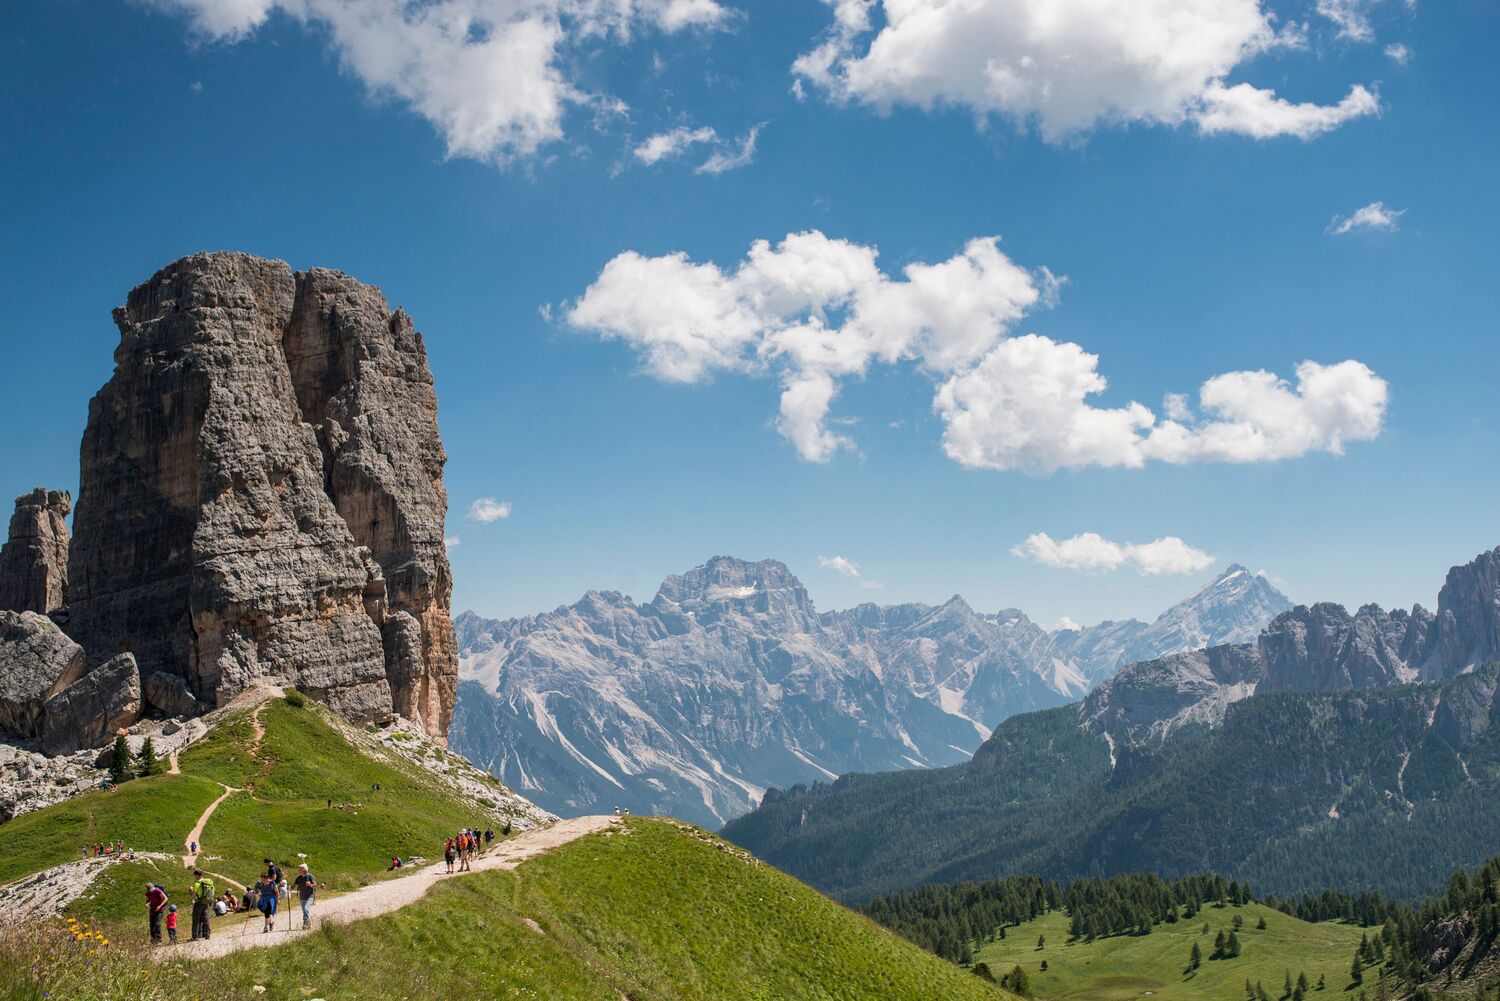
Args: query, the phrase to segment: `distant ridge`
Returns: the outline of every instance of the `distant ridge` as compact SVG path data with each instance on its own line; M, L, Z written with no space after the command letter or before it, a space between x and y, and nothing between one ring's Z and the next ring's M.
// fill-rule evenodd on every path
M754 807L767 787L832 778L842 772L941 766L965 761L995 725L1013 714L1074 702L1133 657L1155 657L1195 645L1246 640L1291 603L1263 579L1236 565L1149 624L1131 620L1049 633L1017 609L982 614L956 594L943 604L864 605L820 614L797 577L783 563L720 557L664 581L652 601L642 605L617 592L590 591L574 605L519 619L496 622L465 611L454 623L463 669L452 737L454 748L561 815L597 812L618 805L639 812L665 813L714 827Z

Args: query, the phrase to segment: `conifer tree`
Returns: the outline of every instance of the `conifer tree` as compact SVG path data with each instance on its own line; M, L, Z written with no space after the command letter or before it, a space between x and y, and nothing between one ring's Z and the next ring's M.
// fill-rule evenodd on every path
M1191 947L1189 963L1187 968L1187 972L1195 971L1200 968L1202 960L1202 955L1200 947L1197 942L1194 942Z
M1226 943L1226 955L1230 958L1236 958L1240 956L1241 952L1241 944L1236 932L1231 931Z
M109 774L112 783L118 785L123 783L134 777L135 762L126 737L122 734L116 738L113 746L109 768Z
M1266 930L1267 924L1265 917L1261 916L1258 921L1257 926L1257 930Z
M152 737L147 736L144 740L138 761L137 773L141 776L150 776L160 773L160 762L156 754Z
M1363 965L1359 956L1360 955L1356 955L1351 966L1351 979L1353 983L1357 985L1363 983Z

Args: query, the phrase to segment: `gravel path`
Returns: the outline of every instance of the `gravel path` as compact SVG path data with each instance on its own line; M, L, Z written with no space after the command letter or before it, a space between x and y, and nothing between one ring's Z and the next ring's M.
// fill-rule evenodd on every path
M346 923L381 916L419 901L436 884L447 879L462 878L468 873L445 874L442 860L427 864L412 874L373 884L351 893L317 901L313 911L316 922ZM262 933L260 913L215 919L218 929L211 939L153 951L152 956L157 959L180 956L196 959L217 957L244 949L282 945L296 940L306 933L293 925L300 925L300 907L291 899L277 917L278 929L273 933ZM524 861L589 834L602 831L619 822L613 816L588 816L561 821L548 827L531 830L494 845L472 862L472 871L512 870Z

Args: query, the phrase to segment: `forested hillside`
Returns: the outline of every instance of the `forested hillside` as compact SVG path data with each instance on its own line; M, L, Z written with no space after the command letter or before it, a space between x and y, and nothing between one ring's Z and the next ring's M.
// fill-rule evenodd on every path
M859 900L927 883L1031 872L1052 880L1150 870L1170 879L1209 868L1278 896L1319 891L1329 886L1409 897L1431 891L1456 867L1476 864L1493 851L1500 832L1500 732L1494 724L1500 665L1440 683L1331 694L1281 692L1258 695L1230 706L1222 726L1150 748L1113 747L1107 738L1079 729L1074 706L1007 720L968 764L931 772L847 776L829 784L769 794L759 810L725 827L725 835L767 860L844 899Z
M1500 933L1500 857L1472 870L1452 872L1443 891L1414 904L1368 891L1356 894L1331 889L1294 899L1256 898L1249 884L1207 873L1168 882L1151 873L1061 882L1026 876L928 886L872 901L863 908L868 915L941 956L1043 999L1123 999L1147 994L1166 999L1303 1001L1317 991L1332 990L1358 998L1446 998L1491 1001L1500 979L1495 943Z

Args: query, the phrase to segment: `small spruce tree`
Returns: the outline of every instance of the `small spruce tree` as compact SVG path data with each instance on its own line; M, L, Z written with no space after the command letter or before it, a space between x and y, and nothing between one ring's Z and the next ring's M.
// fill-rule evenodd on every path
M1265 917L1261 916L1258 921L1257 926L1257 930L1266 930L1267 924Z
M1196 941L1191 945L1190 957L1186 972L1193 972L1200 968L1202 960L1202 955L1200 947Z
M113 746L109 768L109 774L112 783L118 785L130 780L134 775L135 761L125 735L121 734L116 739Z
M1236 932L1231 931L1226 943L1226 956L1229 958L1238 958L1241 953L1241 943Z
M1352 963L1350 972L1352 983L1356 985L1363 983L1363 963L1357 953Z
M1040 950L1045 948L1045 935L1039 935L1036 948Z
M157 774L161 771L160 762L156 754L152 737L147 736L144 740L138 761L137 773L141 776L149 776Z

